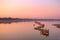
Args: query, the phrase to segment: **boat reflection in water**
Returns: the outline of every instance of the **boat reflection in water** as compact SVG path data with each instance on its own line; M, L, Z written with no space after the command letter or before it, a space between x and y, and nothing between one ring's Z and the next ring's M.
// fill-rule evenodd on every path
M37 27L34 27L34 29L40 31L40 35L47 36L45 37L49 36L49 29L44 29L44 27L45 25L38 22L34 22L40 26L33 25Z

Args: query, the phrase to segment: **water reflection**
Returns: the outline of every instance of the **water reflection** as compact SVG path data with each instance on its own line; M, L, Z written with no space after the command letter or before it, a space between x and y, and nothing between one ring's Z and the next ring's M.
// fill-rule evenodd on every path
M39 31L40 33L40 35L47 36L45 37L49 36L49 29L44 29L45 25L46 24L42 24L39 22L34 22L40 26L38 26L34 25L36 24L32 25L37 27L34 27L34 29Z
M60 24L53 24L53 26L57 26L55 27L60 28Z
M20 23L12 23L12 24L0 24L0 39L3 39L6 40L6 39L11 39L11 40L14 39L15 40L17 39L18 40L19 39L19 40L43 40L44 39L44 40L60 40L60 29L56 28L55 26L52 26L52 24L60 24L60 22L59 23L58 22L39 22L39 25L38 22L37 23L36 22L20 22ZM34 25L32 26L32 24ZM43 26L42 26L43 25ZM33 26L34 26L34 27ZM35 30L35 31L34 30Z

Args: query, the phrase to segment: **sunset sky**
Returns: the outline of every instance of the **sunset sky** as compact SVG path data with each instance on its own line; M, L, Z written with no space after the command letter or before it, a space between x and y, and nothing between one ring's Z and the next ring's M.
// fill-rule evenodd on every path
M20 18L59 18L60 20L60 0L0 0L0 17L7 17Z

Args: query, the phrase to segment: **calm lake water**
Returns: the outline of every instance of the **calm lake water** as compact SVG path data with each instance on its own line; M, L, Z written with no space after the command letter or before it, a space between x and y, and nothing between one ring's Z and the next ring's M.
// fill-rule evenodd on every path
M33 22L22 22L16 23L6 24L2 23L4 24L0 24L0 40L60 40L60 28L53 25L54 24L60 24L60 22L58 21L54 22L50 21L52 22L43 22L43 21L40 23L44 24L45 24L45 25L44 29L48 30L47 29L49 30L49 35L46 36L46 35L41 34L41 31L37 30L35 30L33 24L36 24Z

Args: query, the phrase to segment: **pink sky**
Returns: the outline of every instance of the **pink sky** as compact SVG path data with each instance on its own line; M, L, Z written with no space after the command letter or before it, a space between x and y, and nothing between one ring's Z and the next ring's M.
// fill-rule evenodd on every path
M59 18L60 16L60 1L58 0L1 0L3 1L0 0L0 17L12 17L25 18Z

